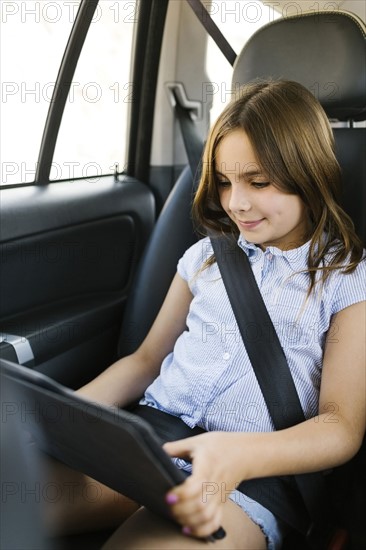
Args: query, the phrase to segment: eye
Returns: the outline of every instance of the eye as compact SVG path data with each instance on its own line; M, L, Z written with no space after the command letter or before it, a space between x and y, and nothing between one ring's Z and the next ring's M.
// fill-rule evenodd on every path
M216 180L218 188L227 188L231 186L231 185L230 181L225 179L221 179L217 178Z
M262 189L269 186L270 184L271 183L267 181L259 182L253 181L252 180L251 185L257 189Z

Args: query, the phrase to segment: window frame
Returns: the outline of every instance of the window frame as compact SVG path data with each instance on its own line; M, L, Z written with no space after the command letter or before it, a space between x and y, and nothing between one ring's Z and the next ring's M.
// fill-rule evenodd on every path
M132 46L132 66L133 98L128 119L128 125L127 162L121 173L135 177L141 181L148 182L154 110L157 79L163 34L169 0L154 0L147 2L136 0L137 24L136 34ZM33 182L10 185L3 188L37 185L45 185L58 182L50 179L51 168L62 118L78 61L88 32L100 0L81 0L75 19L63 56L57 77L44 128L38 158L35 178Z
M36 185L46 184L50 182L50 175L55 148L61 122L67 99L73 79L76 67L91 23L100 0L81 0L81 1L66 47L61 63L52 96L42 137L34 182L32 182Z

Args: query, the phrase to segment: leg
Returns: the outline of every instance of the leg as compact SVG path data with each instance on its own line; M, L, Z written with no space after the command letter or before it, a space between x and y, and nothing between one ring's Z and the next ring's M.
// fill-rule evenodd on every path
M179 526L154 514L143 508L139 510L124 523L112 536L103 547L103 550L188 550L210 548L214 550L264 550L266 546L265 538L259 527L253 522L249 518L242 509L229 499L224 505L224 513L223 526L228 534L222 541L208 542L185 536L182 534Z
M79 472L75 471L63 464L49 457L42 457L42 469L45 473L43 482L44 488L42 492L44 500L43 513L46 529L51 536L71 534L117 527L123 521L137 510L139 506L128 498L123 496L106 486Z

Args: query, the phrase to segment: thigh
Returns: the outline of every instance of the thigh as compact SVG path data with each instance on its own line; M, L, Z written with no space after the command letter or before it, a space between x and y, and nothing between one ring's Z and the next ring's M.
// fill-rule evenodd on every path
M156 515L144 508L140 509L121 525L103 547L103 550L159 550L163 549L170 550L188 550L210 548L217 550L264 550L266 546L265 538L259 527L249 518L241 508L229 499L224 506L223 526L227 534L224 539L213 542L202 541L182 534L181 529L178 525Z
M74 470L50 457L43 455L41 459L43 475L43 514L46 530L51 535L63 535L116 527L140 507L136 503L114 491L108 487L80 472Z

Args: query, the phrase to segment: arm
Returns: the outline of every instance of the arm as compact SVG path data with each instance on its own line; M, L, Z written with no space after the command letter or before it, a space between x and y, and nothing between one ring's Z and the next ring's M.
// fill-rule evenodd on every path
M360 447L365 429L365 361L366 303L362 302L344 309L334 316L329 334L333 333L332 328L336 327L336 340L328 340L325 347L319 407L319 414L315 417L288 429L270 433L232 433L214 432L166 445L166 450L173 456L190 456L193 460L193 475L183 484L173 490L178 499L172 510L182 525L188 525L197 536L206 536L220 525L222 512L220 504L232 489L243 479L317 471L336 466L350 459ZM221 489L211 499L211 503L206 506L202 504L202 489L204 481L216 482Z
M78 390L80 395L94 401L108 405L125 406L142 396L149 384L158 376L163 359L172 351L177 338L185 329L187 316L192 295L187 284L180 276L176 274L160 311L148 335L136 352L119 360L92 381Z
M335 334L335 338L326 342L323 363L323 367L318 416L289 429L267 434L262 439L261 434L252 434L258 437L258 442L264 455L253 471L248 473L251 478L260 474L259 469L263 468L265 476L318 471L339 465L351 459L359 449L365 432L365 404L366 383L365 369L366 347L365 343L366 323L366 303L362 302L344 309L334 316L329 332Z
M299 425L270 435L276 436L273 441L278 447L275 453L271 453L276 462L272 467L274 475L310 472L337 466L351 459L359 449L365 432L365 420L366 410L365 405L366 381L365 370L366 348L365 338L366 330L366 302L360 302L341 311L333 318L329 334L335 334L335 339L327 340L325 347L318 416ZM269 469L268 463L264 468Z

